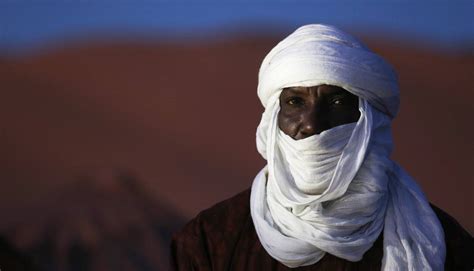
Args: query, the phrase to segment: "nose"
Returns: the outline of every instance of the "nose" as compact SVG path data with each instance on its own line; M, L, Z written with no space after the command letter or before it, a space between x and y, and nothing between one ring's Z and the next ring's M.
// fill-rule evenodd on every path
M326 124L324 120L323 111L319 110L317 106L313 106L303 114L301 116L301 120L299 130L296 139L301 139L309 137L313 135L318 134L329 128Z

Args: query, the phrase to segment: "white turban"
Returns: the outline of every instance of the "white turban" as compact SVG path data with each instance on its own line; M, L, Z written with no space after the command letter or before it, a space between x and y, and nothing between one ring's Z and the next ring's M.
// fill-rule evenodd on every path
M353 37L331 26L319 25L306 25L298 29L272 49L262 63L259 74L258 95L265 109L257 133L257 148L268 164L256 177L252 185L251 200L251 215L259 238L263 246L272 257L289 267L295 267L313 264L319 261L326 252L350 261L359 261L383 231L384 251L382 270L443 270L445 255L444 233L440 223L419 187L398 165L389 158L392 148L391 119L396 116L399 105L399 95L397 77L391 66ZM278 127L279 97L283 88L293 86L315 86L323 84L339 86L358 96L360 117L357 123L342 125L301 140L295 140L283 133Z
M270 97L284 88L292 86L314 86L323 84L339 86L358 96L368 100L371 105L393 118L397 114L399 106L399 93L397 75L390 65L379 56L371 51L355 38L334 27L323 25L307 25L299 28L271 50L262 62L259 75L258 95L264 107L268 104Z

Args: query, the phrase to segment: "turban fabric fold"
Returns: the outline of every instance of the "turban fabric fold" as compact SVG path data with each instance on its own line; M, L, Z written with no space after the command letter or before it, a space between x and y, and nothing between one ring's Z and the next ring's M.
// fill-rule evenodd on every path
M298 29L273 48L262 62L259 74L258 95L265 109L257 131L257 149L267 161L267 165L256 177L252 185L251 202L251 215L261 243L270 255L287 266L294 267L314 264L328 253L350 261L359 261L383 231L384 243L383 270L443 270L445 249L443 229L421 190L410 176L389 157L392 149L391 121L397 114L399 106L399 93L396 73L388 63L352 36L332 26L320 25L306 25ZM315 86L324 84L339 86L359 97L359 110L361 115L357 123L342 125L301 140L295 140L284 134L278 127L279 97L283 88L294 86Z

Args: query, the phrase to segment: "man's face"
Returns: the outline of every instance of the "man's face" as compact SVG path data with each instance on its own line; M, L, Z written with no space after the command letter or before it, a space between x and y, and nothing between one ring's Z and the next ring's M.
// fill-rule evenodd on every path
M278 124L280 129L286 134L297 140L305 138L340 125L358 121L360 114L358 107L358 97L352 94L340 87L329 85L320 85L309 87L292 87L284 88L280 96L280 110L278 114Z

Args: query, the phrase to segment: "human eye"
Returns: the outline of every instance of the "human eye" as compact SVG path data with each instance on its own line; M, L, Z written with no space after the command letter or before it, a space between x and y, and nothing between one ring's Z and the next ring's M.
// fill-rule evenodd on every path
M343 96L336 96L330 99L330 105L333 106L343 106L347 104L347 98Z
M304 100L300 97L296 96L291 96L286 99L286 104L290 105L291 106L302 106L304 104Z

